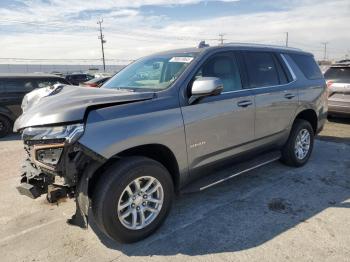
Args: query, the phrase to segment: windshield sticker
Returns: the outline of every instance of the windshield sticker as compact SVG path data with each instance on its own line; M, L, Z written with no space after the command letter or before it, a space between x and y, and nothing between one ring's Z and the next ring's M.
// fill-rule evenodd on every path
M190 63L193 59L193 57L173 57L168 61L170 62L185 63Z

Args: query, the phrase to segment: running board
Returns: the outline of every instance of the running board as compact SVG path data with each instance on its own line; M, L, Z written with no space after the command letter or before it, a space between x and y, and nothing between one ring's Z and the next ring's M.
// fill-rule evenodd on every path
M202 191L208 188L228 180L242 174L263 166L280 159L281 157L281 151L274 151L272 152L266 153L254 158L254 159L239 163L238 163L231 167L228 167L211 175L208 175L195 181L184 187L181 191L182 194L192 193L195 192Z

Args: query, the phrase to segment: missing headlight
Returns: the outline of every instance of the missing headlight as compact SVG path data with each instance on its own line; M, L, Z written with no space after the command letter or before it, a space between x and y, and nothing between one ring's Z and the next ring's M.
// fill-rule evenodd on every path
M48 148L44 149L38 149L36 152L36 160L44 164L52 166L57 165L61 156L63 149L64 148Z

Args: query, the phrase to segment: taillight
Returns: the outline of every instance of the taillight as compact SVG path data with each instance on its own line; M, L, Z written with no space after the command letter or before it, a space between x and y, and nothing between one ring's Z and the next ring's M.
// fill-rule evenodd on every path
M333 81L329 80L325 83L327 83L327 87L329 88L333 85Z
M329 80L327 82L326 80L327 87L326 94L328 98L330 95L330 89L333 84L333 81Z
M90 83L86 85L89 87L97 87L99 86L95 83Z

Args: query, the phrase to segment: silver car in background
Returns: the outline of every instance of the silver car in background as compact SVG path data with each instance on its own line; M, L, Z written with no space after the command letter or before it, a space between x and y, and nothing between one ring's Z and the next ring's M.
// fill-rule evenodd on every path
M328 110L329 114L344 115L350 115L350 60L348 60L343 62L332 65L324 74L327 84L329 92L328 101Z

